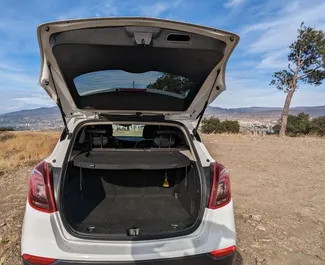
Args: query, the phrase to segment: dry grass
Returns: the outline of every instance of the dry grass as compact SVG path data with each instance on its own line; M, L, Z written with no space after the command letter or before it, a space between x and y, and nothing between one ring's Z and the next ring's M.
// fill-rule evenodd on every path
M58 140L59 136L59 132L6 132L1 134L0 143L0 171L6 171L20 167L33 165L44 158L51 153L52 150Z

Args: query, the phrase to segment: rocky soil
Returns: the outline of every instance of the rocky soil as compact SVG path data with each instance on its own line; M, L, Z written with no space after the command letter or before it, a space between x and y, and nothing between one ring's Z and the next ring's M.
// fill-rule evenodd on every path
M234 199L238 241L238 252L235 263L236 265L243 264L251 265L258 264L270 264L274 265L289 264L313 264L317 265L325 264L325 140L314 138L290 138L280 139L276 137L260 137L225 135L204 135L203 139L212 155L230 170L232 183L232 193ZM31 171L31 167L22 167L12 171L6 171L0 175L0 265L20 265L20 235L26 197L28 177Z

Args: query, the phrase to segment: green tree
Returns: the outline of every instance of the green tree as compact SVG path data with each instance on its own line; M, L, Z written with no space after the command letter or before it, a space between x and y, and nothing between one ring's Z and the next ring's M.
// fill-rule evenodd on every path
M290 106L292 98L300 82L312 85L319 86L325 78L325 35L323 31L308 27L307 28L303 22L298 30L297 38L289 47L288 62L289 60L288 68L274 73L273 78L270 84L275 86L277 89L282 90L287 94L281 117L281 127L279 133L280 136L284 136L286 131Z
M286 133L290 136L296 136L305 135L309 133L310 129L310 119L309 114L303 113L303 112L296 115L288 115ZM281 119L278 124L273 127L274 132L278 134L279 134L281 127Z
M162 76L157 79L154 83L150 83L147 87L149 89L155 89L164 91L171 92L184 96L186 96L191 88L195 87L195 84L187 78L167 73L164 73Z

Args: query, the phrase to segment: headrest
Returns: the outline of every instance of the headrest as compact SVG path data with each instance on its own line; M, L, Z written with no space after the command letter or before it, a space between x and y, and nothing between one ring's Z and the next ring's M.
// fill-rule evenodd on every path
M176 138L177 132L176 132L172 130L159 130L155 132L154 141L153 141L156 146L161 148L165 148L174 147L176 142Z
M92 144L96 147L102 147L108 144L108 137L102 136L98 136L100 137L93 137L92 140Z
M113 128L111 124L107 124L109 125L96 125L90 128L88 128L87 127L86 132L88 132L95 135L99 135L112 136L113 132Z
M156 131L160 128L159 127L158 125L145 125L143 129L143 138L146 139L153 139Z
M85 128L81 133L80 137L79 138L79 143L83 143L85 140L87 135L92 138L91 139L92 141L94 146L99 146L106 145L108 141L108 138L112 136L113 132L113 130L112 125L108 124L110 125L101 125L99 126L97 125L90 127Z

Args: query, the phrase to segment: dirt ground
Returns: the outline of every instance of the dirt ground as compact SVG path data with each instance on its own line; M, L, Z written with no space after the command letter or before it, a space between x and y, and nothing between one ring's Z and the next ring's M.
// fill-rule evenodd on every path
M238 253L235 264L276 264L325 264L325 139L309 138L281 138L268 136L264 137L256 137L240 135L204 135L203 139L212 155L229 169L231 174L232 190L235 206L238 242ZM13 265L20 264L20 232L26 198L27 182L32 167L22 167L10 172L1 172L0 178L0 264Z

